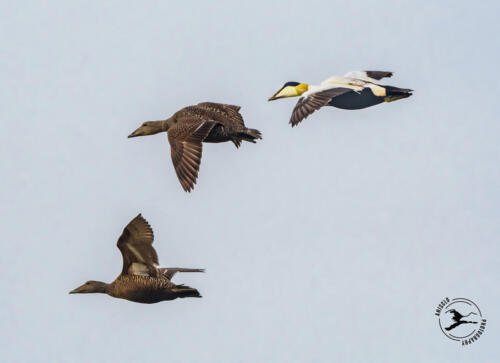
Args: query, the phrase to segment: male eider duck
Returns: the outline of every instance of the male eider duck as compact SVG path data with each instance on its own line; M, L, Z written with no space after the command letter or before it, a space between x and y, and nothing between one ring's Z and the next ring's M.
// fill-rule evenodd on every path
M383 102L390 102L411 96L412 89L404 89L391 86L379 85L378 81L383 78L392 76L392 72L378 71L356 71L347 73L344 77L331 77L324 81L319 85L309 85L304 83L294 82L288 82L273 95L268 101L276 100L281 98L302 96L298 101L292 113L290 123L293 127L297 125L315 111L327 105L343 109L352 110L361 109L376 105Z
M239 111L241 107L232 105L206 102L193 106L185 107L166 120L145 122L136 130L128 136L130 138L140 136L156 134L162 132L167 132L169 142L171 146L171 156L177 176L184 190L189 192L193 189L197 179L202 153L202 142L215 143L230 141L238 148L243 140L254 143L256 139L262 139L260 131L247 128Z
M121 274L110 284L97 281L89 281L69 293L104 293L116 298L121 298L135 302L151 304L166 300L189 297L202 297L197 290L188 286L174 284L170 279L178 272L204 272L204 269L176 268L158 268L158 256L152 245L154 237L152 229L146 220L139 213L125 228L117 243L123 258L123 266Z

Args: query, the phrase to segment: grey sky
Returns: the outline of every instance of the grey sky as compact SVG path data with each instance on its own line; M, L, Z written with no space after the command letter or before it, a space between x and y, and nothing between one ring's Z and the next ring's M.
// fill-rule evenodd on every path
M377 1L127 2L0 2L0 118L2 247L0 311L3 362L69 362L111 361L135 362L493 362L499 354L499 237L500 229L498 83L499 42L498 2L399 2ZM265 139L255 145L246 143L238 151L230 144L205 145L198 185L192 194L183 193L171 164L169 145L164 135L129 140L125 137L143 121L166 118L181 107L203 101L239 104L247 126L261 130ZM207 274L178 274L174 281L197 287L204 298L142 305L99 295L68 296L67 292L89 279L112 281L121 270L121 257L115 243L124 225L140 211L150 221L156 236L155 246L163 266L206 267ZM395 75L385 83L415 90L413 98L358 111L324 108L293 129L287 124L296 99L265 102L286 80L316 83L330 76L361 69L390 70ZM489 323L481 340L465 348L443 336L433 311L444 296L469 298L478 303Z

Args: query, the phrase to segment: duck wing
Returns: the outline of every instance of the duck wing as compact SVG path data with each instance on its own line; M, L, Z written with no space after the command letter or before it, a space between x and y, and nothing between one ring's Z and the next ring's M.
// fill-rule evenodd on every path
M392 77L393 73L388 71L352 71L344 75L344 77L349 78L353 78L363 80L369 82L377 83L377 81L383 78L387 78Z
M218 122L227 127L237 130L245 128L244 121L242 116L239 112L240 106L225 104L210 102L203 102L195 106L198 112L203 113L207 117L214 121Z
M174 275L178 272L205 272L205 269L184 268L173 267L170 267L168 268L159 268L159 273L164 275L164 276L170 280L171 280Z
M299 124L302 120L306 118L317 110L326 105L330 102L332 98L336 97L349 92L354 91L350 88L338 87L331 88L312 93L309 94L300 98L295 106L289 123L294 127Z
M122 254L123 262L122 275L133 275L158 276L158 272L156 267L159 263L157 254L152 245L154 238L153 230L147 221L139 214L126 226L118 240L117 245Z
M212 102L204 102L200 103L196 106L210 108L221 109L225 111L230 110L236 112L238 112L241 108L240 106L234 105L225 104Z
M212 129L217 123L200 114L194 110L185 110L175 116L177 121L168 131L168 139L171 146L171 156L175 171L182 186L185 191L189 192L193 189L196 182L201 161L202 151L202 143Z

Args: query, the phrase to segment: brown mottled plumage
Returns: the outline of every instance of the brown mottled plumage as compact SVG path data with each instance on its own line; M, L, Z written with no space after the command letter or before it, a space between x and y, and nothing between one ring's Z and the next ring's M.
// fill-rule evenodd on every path
M139 213L125 228L117 243L123 257L123 266L121 274L110 284L97 281L89 281L69 293L105 293L111 296L141 303L152 303L186 297L202 297L197 290L188 286L174 284L171 280L176 272L204 272L204 269L176 268L158 268L158 256L152 245L154 237L152 229L146 220Z
M132 137L156 134L160 132L167 132L169 142L171 146L171 157L178 178L184 190L190 192L196 183L202 154L202 142L216 143L230 141L238 148L243 140L254 143L256 139L262 139L261 134L258 130L246 128L238 106L208 102L204 102L194 106L189 106L177 111L171 118L161 121L148 121L127 137Z

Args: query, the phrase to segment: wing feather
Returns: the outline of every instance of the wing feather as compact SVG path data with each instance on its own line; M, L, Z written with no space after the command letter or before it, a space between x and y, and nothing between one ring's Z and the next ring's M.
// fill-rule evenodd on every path
M388 71L351 71L353 72L349 72L343 77L358 79L369 82L377 83L380 79L392 77L393 73Z
M157 271L156 267L159 263L157 254L152 245L154 238L153 230L147 221L139 214L126 226L118 240L117 245L122 254L123 262L122 274L137 274L141 275L146 274L150 276L157 276Z
M179 137L173 131L168 134L169 141L171 145L171 156L175 171L183 189L189 193L191 191L196 183L200 166L202 153L202 142L214 126L216 123L209 121L202 121L191 125L190 130Z
M205 272L205 269L182 268L175 267L171 267L167 268L159 268L159 273L164 275L167 279L171 280L174 275L178 272Z
M206 111L208 116L214 121L219 122L225 126L229 126L236 129L241 128L245 128L244 121L242 116L239 112L240 106L210 102L199 103L195 108Z
M312 93L306 96L300 98L295 106L291 116L290 123L293 127L299 124L302 120L306 118L317 110L329 103L331 99L340 95L344 94L348 92L354 92L348 88L339 87L335 87L321 91L316 93Z

